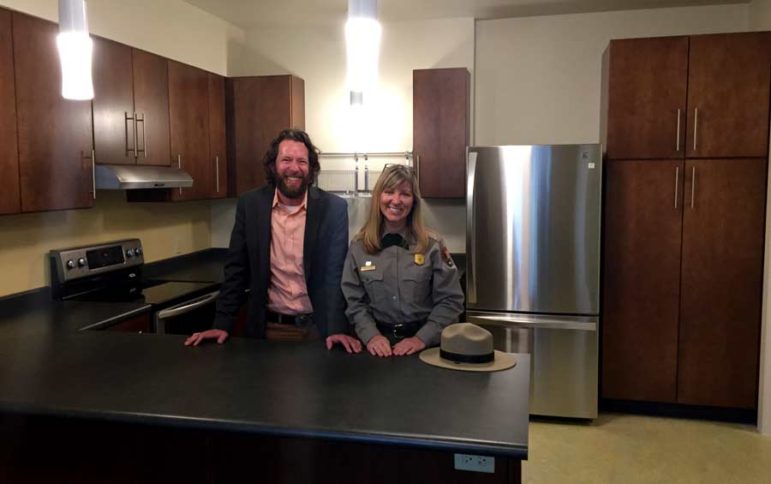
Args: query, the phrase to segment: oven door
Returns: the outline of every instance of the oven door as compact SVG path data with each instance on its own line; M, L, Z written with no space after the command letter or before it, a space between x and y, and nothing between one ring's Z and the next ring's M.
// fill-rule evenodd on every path
M195 332L204 331L211 328L214 320L216 303L219 291L212 292L158 311L154 314L154 331L158 334L174 334L189 335Z

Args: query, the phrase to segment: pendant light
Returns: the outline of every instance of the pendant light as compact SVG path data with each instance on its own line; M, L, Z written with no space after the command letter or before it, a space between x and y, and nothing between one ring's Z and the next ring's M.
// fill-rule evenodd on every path
M57 45L60 58L62 78L62 95L65 99L78 100L89 100L94 98L92 75L92 56L93 44L88 32L85 0L59 0L59 33L57 37Z
M364 103L365 92L372 90L377 83L379 51L382 30L377 18L377 0L348 0L348 16L345 28L347 59L347 81L350 92L350 105L360 105Z

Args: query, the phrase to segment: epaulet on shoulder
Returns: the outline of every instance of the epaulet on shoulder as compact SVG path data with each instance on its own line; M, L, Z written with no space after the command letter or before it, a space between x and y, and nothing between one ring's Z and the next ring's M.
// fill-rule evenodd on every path
M430 240L439 243L440 245L444 245L444 241L440 234L437 232L431 229L427 229L426 232Z

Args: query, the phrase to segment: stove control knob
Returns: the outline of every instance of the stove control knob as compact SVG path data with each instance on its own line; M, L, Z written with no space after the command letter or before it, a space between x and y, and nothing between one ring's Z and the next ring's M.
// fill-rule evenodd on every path
M126 256L129 257L133 257L134 255L134 250L132 249L127 249L126 252Z
M86 260L83 258L79 258L77 262L78 266L81 267L85 266L86 264Z
M66 263L66 267L69 269L73 269L75 266L75 262L72 260L68 260Z
M137 256L142 255L142 251L143 252L141 248L136 248L135 251L135 253Z

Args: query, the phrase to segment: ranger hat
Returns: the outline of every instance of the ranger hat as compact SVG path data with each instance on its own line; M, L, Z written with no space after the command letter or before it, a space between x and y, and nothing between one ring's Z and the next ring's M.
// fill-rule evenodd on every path
M429 348L420 353L420 359L424 362L432 365L455 370L486 372L490 372L508 369L516 365L516 357L512 354L494 350L492 333L483 328L471 323L457 323L447 327L442 331L440 347Z

